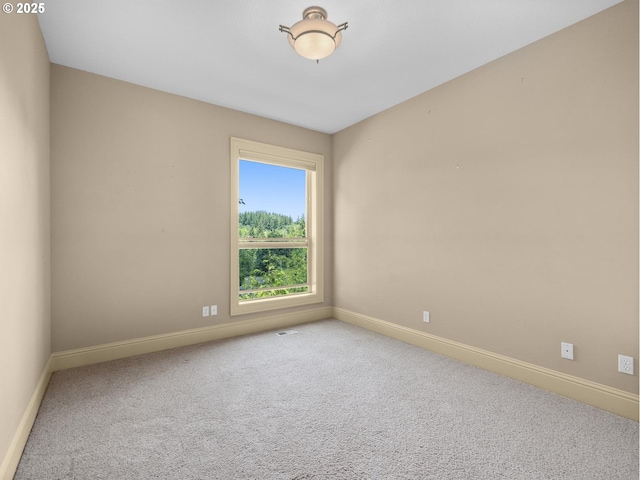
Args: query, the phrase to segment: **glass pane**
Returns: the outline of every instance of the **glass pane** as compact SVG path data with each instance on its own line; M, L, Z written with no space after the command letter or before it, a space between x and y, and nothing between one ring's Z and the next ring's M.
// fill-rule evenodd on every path
M239 160L239 238L300 238L306 236L305 214L306 210L306 170L272 165L263 163L244 160Z
M241 299L255 298L267 296L275 296L309 291L306 286L293 288L286 288L294 285L307 284L307 248L281 248L279 249L245 249L239 250L239 291ZM251 293L242 293L247 290L265 290Z

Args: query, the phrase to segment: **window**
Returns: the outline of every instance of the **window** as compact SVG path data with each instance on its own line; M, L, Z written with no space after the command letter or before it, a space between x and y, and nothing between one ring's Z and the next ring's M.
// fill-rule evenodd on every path
M231 137L231 311L232 315L323 302L323 156Z

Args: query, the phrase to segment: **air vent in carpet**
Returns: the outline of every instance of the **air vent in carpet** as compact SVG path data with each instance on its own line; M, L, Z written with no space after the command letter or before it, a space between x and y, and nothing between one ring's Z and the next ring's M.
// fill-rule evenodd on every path
M276 333L277 336L283 336L292 334L296 334L299 332L296 330L284 330L286 331L281 331Z

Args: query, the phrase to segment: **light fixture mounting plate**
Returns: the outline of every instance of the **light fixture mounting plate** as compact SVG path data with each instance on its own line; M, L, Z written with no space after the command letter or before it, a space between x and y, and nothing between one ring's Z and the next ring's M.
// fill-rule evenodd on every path
M327 14L326 10L320 7L316 6L312 6L307 8L303 12L303 19L312 18L320 18L326 21L327 17Z

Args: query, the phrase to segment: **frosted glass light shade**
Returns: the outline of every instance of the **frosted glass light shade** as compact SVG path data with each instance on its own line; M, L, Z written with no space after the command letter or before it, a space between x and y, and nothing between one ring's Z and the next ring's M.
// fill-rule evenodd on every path
M319 60L327 57L332 54L341 43L342 35L341 31L347 28L347 22L337 26L326 19L326 11L320 7L308 7L303 13L303 20L296 23L291 27L286 27L280 24L280 31L287 33L287 37L290 44L296 51L297 53L306 58L314 60Z
M289 42L298 54L306 58L314 60L319 60L327 57L332 54L339 45L341 41L342 35L335 24L326 20L318 19L306 19L298 22L291 27L291 33L288 37Z

